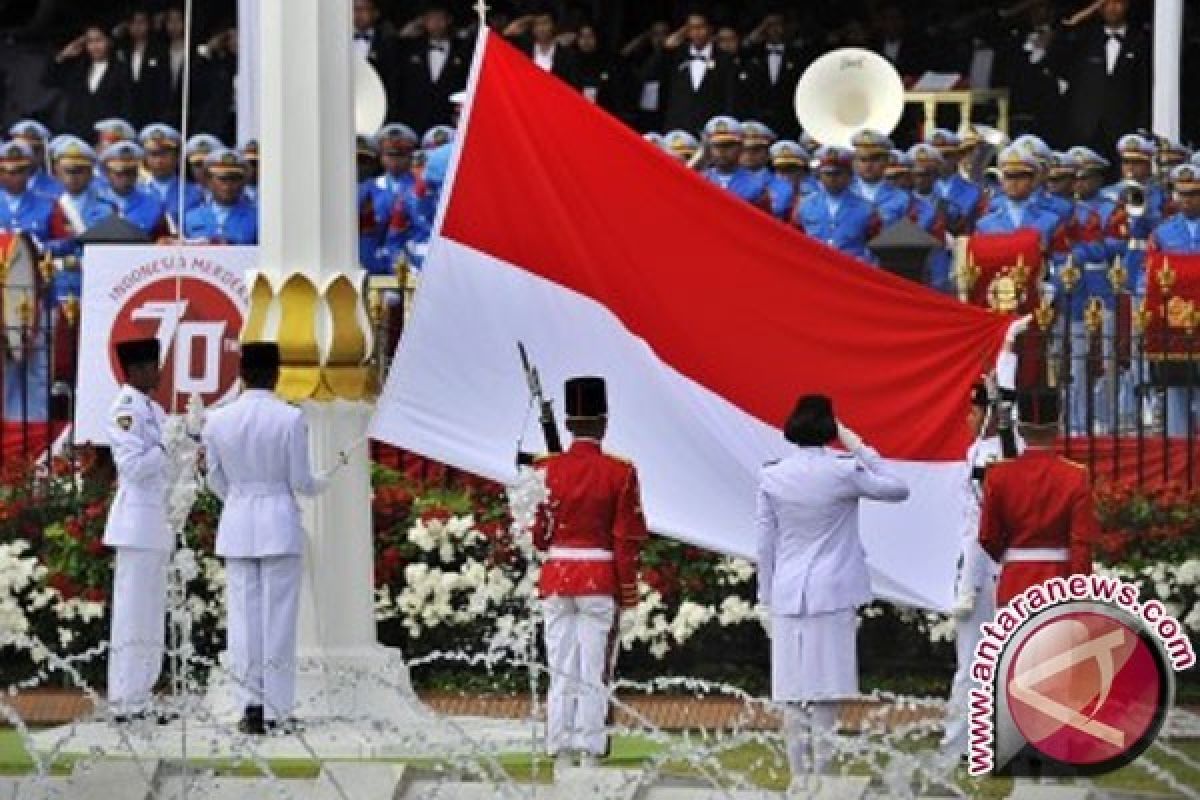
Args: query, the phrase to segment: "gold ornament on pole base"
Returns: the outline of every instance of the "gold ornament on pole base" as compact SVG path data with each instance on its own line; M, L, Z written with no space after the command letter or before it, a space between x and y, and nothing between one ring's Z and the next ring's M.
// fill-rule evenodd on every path
M1107 276L1114 293L1119 294L1127 291L1128 281L1128 271L1124 266L1123 261L1119 255L1114 258L1112 267L1108 271Z
M1084 311L1084 322L1087 333L1091 336L1095 336L1099 334L1103 327L1104 315L1104 305L1102 300L1098 297L1092 296L1088 301Z
M365 305L367 275L360 271L356 281L344 273L337 274L320 289L307 273L294 272L284 277L277 287L264 271L251 275L250 305L242 335L242 341L277 341L280 347L281 367L277 393L289 400L330 401L336 399L356 401L373 398L377 390L369 369L370 333Z
M1049 330L1053 323L1055 318L1055 311L1049 299L1043 297L1039 306L1033 313L1035 321L1041 331L1045 332Z
M955 271L955 275L959 297L962 302L969 302L971 294L981 275L981 269L975 264L973 256L969 251L965 251Z
M1064 289L1069 295L1079 283L1082 277L1081 270L1075 265L1074 255L1068 255L1067 259L1060 273L1060 278Z
M1135 306L1133 312L1133 323L1135 332L1140 335L1145 333L1151 323L1153 316L1153 312L1146 307L1146 300L1141 300Z

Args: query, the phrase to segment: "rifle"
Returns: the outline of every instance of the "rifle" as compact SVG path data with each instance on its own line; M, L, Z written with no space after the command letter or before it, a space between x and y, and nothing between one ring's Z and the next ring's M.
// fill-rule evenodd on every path
M544 395L537 368L532 365L522 342L518 341L517 346L532 401L538 404L539 418L547 451L553 453L562 453L562 446L552 404ZM517 455L517 465L527 465L533 462L533 455L519 451Z

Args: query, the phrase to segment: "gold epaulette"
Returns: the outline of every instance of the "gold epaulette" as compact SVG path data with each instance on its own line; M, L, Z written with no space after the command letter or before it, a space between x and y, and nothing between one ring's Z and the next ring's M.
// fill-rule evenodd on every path
M605 455L614 460L627 465L632 465L632 460L624 456L605 451Z
M1086 471L1088 466L1080 462L1060 456L1060 460L1066 464L1067 464L1078 469Z
M544 453L540 453L533 456L533 461L535 464L544 462L555 456L562 455L559 453L551 453L548 452Z

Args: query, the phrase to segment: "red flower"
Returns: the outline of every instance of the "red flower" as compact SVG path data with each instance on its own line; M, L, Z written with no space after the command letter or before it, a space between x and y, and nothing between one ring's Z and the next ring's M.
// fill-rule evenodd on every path
M68 517L64 523L64 530L69 537L77 541L82 541L84 537L84 527L77 517Z
M101 538L92 538L87 541L85 548L88 554L95 557L102 556L105 552L106 548Z
M71 598L79 595L79 588L69 577L61 573L55 573L48 578L47 583L51 588L55 589L66 598Z
M84 516L90 520L99 518L103 516L107 513L107 503L102 500L97 500L86 507L84 511Z
M103 588L97 587L87 587L82 594L82 598L88 602L107 603L108 597L107 593Z

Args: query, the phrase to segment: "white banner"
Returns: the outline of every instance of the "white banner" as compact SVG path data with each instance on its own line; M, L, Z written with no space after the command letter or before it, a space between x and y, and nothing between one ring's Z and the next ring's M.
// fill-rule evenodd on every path
M78 383L75 414L76 441L105 444L105 417L122 380L115 354L115 342L136 338L158 338L161 348L162 381L155 397L165 409L183 411L189 396L198 393L207 408L229 399L237 384L238 341L249 298L244 276L257 264L256 247L88 245L84 255Z

